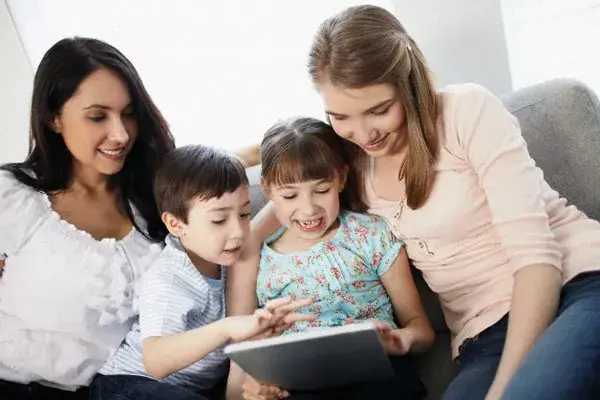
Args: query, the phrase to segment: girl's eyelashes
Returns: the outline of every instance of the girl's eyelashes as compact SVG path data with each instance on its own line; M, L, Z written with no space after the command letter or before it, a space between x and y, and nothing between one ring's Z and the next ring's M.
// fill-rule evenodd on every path
M325 188L318 188L313 190L314 193L319 194L326 194L330 192L331 188L332 187L327 187ZM297 197L297 194L284 194L280 196L286 200L291 200Z

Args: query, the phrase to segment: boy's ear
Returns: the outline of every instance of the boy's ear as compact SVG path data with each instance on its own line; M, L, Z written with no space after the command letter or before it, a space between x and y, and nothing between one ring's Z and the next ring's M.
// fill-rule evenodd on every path
M161 218L168 230L171 234L181 239L185 234L185 225L180 219L176 217L172 214L168 212L162 212Z
M270 189L263 178L261 178L260 183L263 192L268 200L272 200L271 197L272 194Z

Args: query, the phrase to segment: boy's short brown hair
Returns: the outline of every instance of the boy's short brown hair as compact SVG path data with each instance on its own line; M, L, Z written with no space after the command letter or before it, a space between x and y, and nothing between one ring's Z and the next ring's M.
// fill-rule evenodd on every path
M241 185L248 185L248 179L243 165L238 158L223 151L211 147L199 145L187 145L176 149L167 154L162 160L154 180L154 193L159 213L169 212L184 223L188 223L188 216L191 200L195 199L206 200L236 191Z

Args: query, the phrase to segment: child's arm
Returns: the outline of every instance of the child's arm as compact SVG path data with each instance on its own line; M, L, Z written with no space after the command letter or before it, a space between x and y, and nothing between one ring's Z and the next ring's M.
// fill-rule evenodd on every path
M159 337L155 336L149 337L143 341L143 360L145 368L149 375L156 379L161 379L185 368L200 360L213 351L232 339L232 332L236 325L249 325L258 323L254 315L245 317L228 317L200 328Z
M435 333L422 306L419 294L412 275L406 253L403 247L390 268L386 272L381 275L381 280L391 300L397 318L403 328L391 332L391 339L401 341L398 345L406 348L406 351L418 353L426 351L432 344L435 338Z
M293 313L298 309L311 303L307 301L292 301L288 298L281 298L268 303L264 309L255 311L253 315L228 317L202 327L162 336L151 336L144 339L142 344L144 365L148 373L155 379L161 379L185 368L200 360L213 351L230 341L241 341L265 333L285 329L294 322L302 320L310 320L310 316Z

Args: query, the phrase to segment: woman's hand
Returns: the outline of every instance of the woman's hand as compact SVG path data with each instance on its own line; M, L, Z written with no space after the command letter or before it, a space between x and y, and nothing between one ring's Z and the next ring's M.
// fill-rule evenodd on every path
M248 168L260 164L261 158L260 149L260 145L250 145L245 147L238 149L235 153L238 158L239 158L246 168Z

